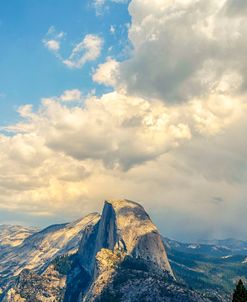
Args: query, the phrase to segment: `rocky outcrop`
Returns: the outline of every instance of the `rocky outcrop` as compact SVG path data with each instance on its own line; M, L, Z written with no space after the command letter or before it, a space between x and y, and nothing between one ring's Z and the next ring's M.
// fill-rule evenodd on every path
M155 274L149 271L148 267L142 266L138 263L134 264L131 260L130 266L126 265L126 264L122 266L113 274L101 293L96 297L92 297L87 301L104 302L108 301L129 302L139 301L146 302L209 302L210 300L194 291L187 288L171 280L168 280L160 275Z
M55 269L54 265L52 265L47 268L43 274L39 275L32 271L27 270L23 270L19 276L14 287L9 290L6 295L3 299L3 302L36 302L40 301L45 302L59 302L64 297L66 282L66 277L62 275Z
M77 254L65 255L56 257L43 272L36 272L33 270L24 269L15 280L13 284L5 291L0 299L1 302L73 302L80 301L81 292L87 289L91 280L91 278L84 269L80 266Z

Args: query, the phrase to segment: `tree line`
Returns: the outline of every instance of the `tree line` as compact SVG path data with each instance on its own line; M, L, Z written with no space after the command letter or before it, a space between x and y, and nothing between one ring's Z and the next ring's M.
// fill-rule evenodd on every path
M236 286L235 290L234 290L232 302L247 302L247 291L244 285L242 280L240 279L237 285Z

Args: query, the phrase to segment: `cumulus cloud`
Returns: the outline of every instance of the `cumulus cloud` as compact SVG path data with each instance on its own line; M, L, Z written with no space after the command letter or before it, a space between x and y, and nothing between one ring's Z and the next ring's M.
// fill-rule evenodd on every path
M31 105L25 105L18 110L24 122L15 125L9 126L7 130L13 132L12 136L1 135L0 139L1 149L0 156L1 160L0 191L0 208L11 210L21 210L31 214L52 213L66 209L73 204L75 208L79 206L83 208L83 204L88 205L85 201L90 195L84 177L90 177L94 171L106 170L106 166L128 166L136 164L135 158L140 154L140 161L144 161L155 155L154 148L143 145L145 136L150 136L153 131L150 126L146 125L147 134L142 129L142 125L148 116L148 104L139 99L127 102L126 97L113 94L105 97L101 100L93 99L88 100L85 108L76 106L71 108L61 105L60 98L68 99L71 92L65 91L61 97L43 100L43 104L38 112L33 112ZM164 140L159 142L157 134L157 144L166 149L169 143ZM129 128L133 129L133 139L129 137Z
M30 126L35 127L42 133L42 137L45 141L46 147L57 152L62 152L76 159L81 160L93 159L94 160L101 160L105 166L127 169L134 165L138 164L157 157L171 148L177 146L179 142L190 138L190 127L177 119L177 112L168 109L160 103L150 105L150 103L140 98L132 98L115 92L104 95L100 99L93 97L88 99L84 109L77 106L71 108L64 106L54 98L43 100L43 105L41 110L42 114L31 112L31 108L27 106L20 109L21 116L33 122L19 124L19 129L30 131ZM71 93L66 91L61 97L67 96Z
M63 102L80 101L82 97L81 91L77 89L74 89L70 90L65 90L63 94L61 95L59 99Z
M129 6L129 11L132 18L132 23L129 30L129 38L133 46L130 59L120 64L119 86L124 87L129 93L150 98L158 98L169 103L186 101L192 98L213 94L224 89L224 93L228 95L236 95L246 88L246 70L247 66L245 58L247 49L246 36L247 20L242 12L246 6L244 1L235 1L227 0L171 1L158 0L152 1L132 0Z
M99 65L97 69L93 75L93 80L98 83L101 84L103 84L107 86L112 86L116 85L117 81L117 77L119 65L119 63L115 60L109 57L106 61L105 63Z
M184 209L185 216L190 213L195 219L204 215L206 209L213 213L217 204L212 201L215 196L228 199L230 212L231 206L230 201L236 191L232 189L232 182L236 175L232 171L238 162L231 160L232 165L226 166L224 172L220 173L227 156L234 157L241 142L239 138L235 151L228 140L219 141L222 150L214 164L215 169L210 170L206 160L201 161L201 157L206 157L209 149L212 162L217 134L221 137L227 136L226 130L230 127L238 129L237 121L244 120L246 108L243 102L230 99L217 106L213 100L195 100L182 106L168 106L158 101L149 102L141 98L133 97L115 92L104 95L100 98L91 97L86 100L84 106L78 104L72 105L61 102L61 98L70 99L71 92L66 91L58 98L43 99L41 106L37 112L28 104L19 109L22 121L17 124L8 126L4 131L9 131L11 135L0 135L0 209L11 211L23 211L32 215L67 215L71 217L99 209L103 198L130 198L143 202L147 208L153 211L152 203L154 200L157 207L171 209L180 215L179 210ZM197 210L191 214L195 202L201 193L205 194ZM244 191L244 174L241 174L241 189L238 198L240 207L241 195ZM230 175L222 178L226 171ZM242 145L243 153L247 146ZM209 227L205 220L204 228ZM223 179L228 182L221 185ZM207 142L208 148L203 147Z
M78 89L67 89L69 90L65 90L60 96L55 96L47 98L43 98L42 101L43 103L47 102L52 101L59 103L69 103L78 102L83 100L83 96L81 91ZM21 106L23 107L18 108L18 111L21 117L26 118L32 119L35 115L32 110L33 110L31 103L26 105ZM16 127L14 126L9 126L8 129L12 128L10 127Z

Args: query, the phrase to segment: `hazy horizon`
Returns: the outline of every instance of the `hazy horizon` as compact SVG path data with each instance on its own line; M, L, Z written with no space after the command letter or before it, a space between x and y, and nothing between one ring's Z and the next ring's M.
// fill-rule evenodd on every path
M206 233L199 235L202 237L198 237L197 231L193 230L190 232L186 233L186 230L182 232L176 229L170 229L169 224L177 225L177 218L173 223L169 222L167 224L167 228L164 224L162 217L157 217L159 216L153 214L151 209L151 214L149 210L150 217L157 227L161 235L165 237L173 240L177 240L181 242L190 243L203 243L203 241L218 240L226 240L228 239L241 240L245 241L247 239L244 237L237 237L240 235L232 233L228 237L224 237L224 234L220 234L219 232L211 233ZM80 215L68 218L67 221L65 217L54 217L53 221L52 218L48 219L47 221L43 219L38 220L34 218L34 220L30 219L27 221L21 219L15 221L11 221L7 218L3 219L0 223L0 225L17 225L27 227L35 227L39 230L44 229L52 225L58 224L69 223L81 219L90 214L95 212L101 214L103 209L104 202L102 202L102 206L97 210L93 212L84 213L84 215ZM173 220L177 216L171 216L170 219ZM10 213L10 217L12 216Z

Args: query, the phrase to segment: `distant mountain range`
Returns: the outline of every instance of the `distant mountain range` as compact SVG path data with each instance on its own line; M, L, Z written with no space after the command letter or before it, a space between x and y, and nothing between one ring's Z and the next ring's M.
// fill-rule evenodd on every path
M227 249L231 251L235 254L241 254L246 255L247 253L247 241L238 240L232 238L221 240L206 240L201 242L204 243L208 245L220 246L221 247Z
M43 230L35 232L32 228L29 231L29 236L23 236L18 245L9 244L8 247L5 243L2 249L0 247L0 286L4 287L13 281L23 269L28 269L36 271L43 271L50 264L53 259L62 255L70 255L77 252L81 238L86 226L97 223L100 217L96 212L81 219L71 223L62 224L49 226ZM4 234L6 234L6 228L9 228L8 240L12 243L15 237L15 227L4 226L0 230L4 230ZM17 234L28 234L27 228L22 228L18 225L19 233ZM0 232L0 237L3 235Z
M201 240L200 243L184 243L169 239L165 238L164 239L165 242L168 247L171 246L182 252L186 252L198 254L205 254L213 256L225 256L230 254L237 255L246 255L247 253L247 242L233 239L217 240Z
M167 253L173 270L179 281L201 292L206 293L209 297L213 291L213 298L218 296L223 297L223 301L228 301L236 283L241 278L247 281L247 252L244 247L247 242L242 242L243 249L239 249L239 241L231 240L217 240L209 244L203 244L183 243L165 238L163 238ZM237 244L233 245L235 241ZM227 241L229 245L226 244Z
M199 243L183 243L160 236L157 229L141 205L127 200L106 201L101 215L94 213L72 223L53 225L43 230L18 226L0 226L0 301L9 302L46 302L57 301L86 302L101 301L105 302L118 301L129 302L133 301L196 302L222 302L230 301L231 294L236 282L240 278L245 279L247 275L247 242L232 239L207 241Z
M6 248L17 246L21 244L25 239L34 233L38 231L38 229L37 228L25 227L17 225L0 225L0 251Z

